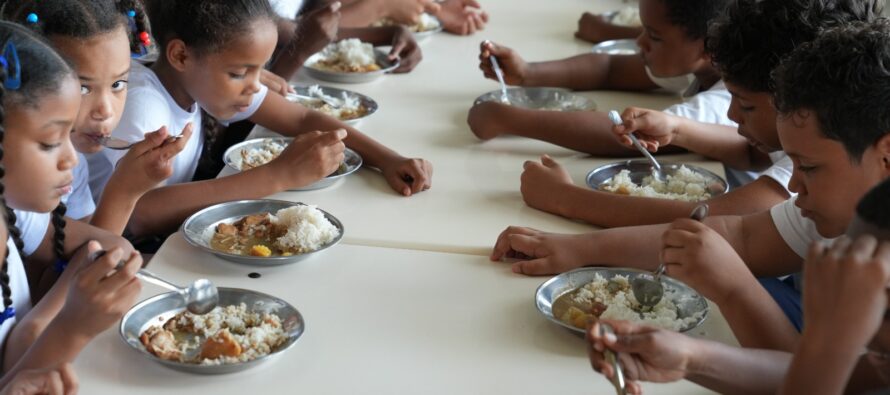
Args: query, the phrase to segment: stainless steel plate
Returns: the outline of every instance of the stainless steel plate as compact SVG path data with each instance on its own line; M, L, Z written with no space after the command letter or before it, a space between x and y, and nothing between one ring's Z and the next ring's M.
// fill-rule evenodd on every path
M279 316L288 337L287 341L272 353L247 362L217 365L199 365L161 359L148 352L139 340L139 336L151 326L162 325L171 317L185 310L184 302L178 294L172 292L159 295L141 302L129 310L120 323L119 332L123 340L139 354L153 361L173 369L189 373L204 374L222 374L236 372L248 369L273 358L291 348L305 331L305 322L299 311L284 300L265 294L249 290L233 288L219 288L220 306L236 305L245 303L249 311L274 313Z
M369 97L353 91L345 90L332 87L323 86L319 86L323 94L341 99L345 93L349 97L357 97L361 104L367 109L367 113L362 117L346 120L341 119L341 121L349 125L354 126L371 116L378 111L379 107L378 103ZM293 86L297 94L303 96L309 96L309 87L301 87ZM303 104L305 104L303 99L292 99Z
M596 109L596 103L590 99L572 92L570 90L558 88L526 88L516 87L507 89L507 95L511 105L523 108L538 110L569 111L591 111ZM500 102L501 94L500 89L483 94L474 100L474 105L489 101Z
M321 69L315 67L315 63L322 57L320 52L308 58L304 64L307 74L311 77L316 79L338 83L364 83L373 81L379 78L385 74L395 69L399 66L399 60L393 62L389 60L387 53L379 49L375 48L375 55L377 63L381 69L376 71L361 73L357 73L335 72Z
M640 49L637 45L635 39L621 39L617 40L605 41L595 45L592 47L591 52L596 53L602 53L610 55L635 55L640 53Z
M629 280L641 275L651 275L651 272L625 268L614 268L593 267L578 269L558 275L546 281L536 290L535 299L535 305L539 312L551 321L574 332L583 334L584 330L575 327L560 320L553 315L552 308L553 303L560 297L565 294L581 287L594 280L597 274L607 280L617 275L628 276ZM702 312L701 318L693 324L681 329L681 332L689 331L700 325L706 318L709 310L707 300L694 290L681 282L667 276L661 276L665 289L665 296L675 303L678 308L680 318L689 317Z
M443 31L444 29L439 19L435 17L431 17L439 22L439 27L430 30L422 31L418 31L413 33L415 40L419 41L423 40Z
M356 152L346 147L344 153L344 160L343 164L345 168L314 183L300 188L289 189L292 191L307 191L320 189L328 187L343 179L361 168L364 159ZM245 149L249 149L263 146L268 141L273 141L286 146L292 142L294 138L282 137L272 137L268 138L260 138L248 140L232 146L224 152L224 163L229 167L240 172L241 155L241 151Z
M648 160L642 159L635 159L625 161L612 163L598 167L588 173L586 180L587 184L590 188L599 190L603 188L609 180L623 170L628 170L632 181L638 185L642 183L644 177L651 175L652 167ZM707 188L708 192L713 196L717 196L728 192L729 188L728 183L721 177L703 168L693 165L664 162L659 161L665 174L669 175L676 170L682 165L695 172L704 176L708 183Z
M206 208L192 215L183 223L182 231L187 242L196 247L221 258L238 263L251 265L270 266L294 263L312 257L337 244L342 238L345 230L343 224L335 217L325 211L321 210L327 219L340 230L340 235L328 244L313 252L288 256L280 256L260 257L232 254L216 250L211 247L210 242L219 223L232 223L245 216L265 212L269 212L273 214L279 210L304 204L303 203L266 199L261 200L246 200L223 203Z

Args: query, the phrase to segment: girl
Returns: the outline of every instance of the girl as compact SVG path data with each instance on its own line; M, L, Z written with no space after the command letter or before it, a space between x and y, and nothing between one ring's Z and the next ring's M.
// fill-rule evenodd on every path
M267 89L259 83L259 75L274 50L277 40L275 17L267 1L262 0L214 1L156 1L148 3L149 15L162 55L151 69L133 65L127 102L120 125L112 132L113 136L129 141L142 140L142 130L153 130L165 125L174 130L191 121L200 130L200 108L219 119L232 122L246 119L286 135L299 136L278 158L267 165L224 178L191 183L205 136L190 140L173 165L173 173L166 186L150 191L138 201L131 224L131 231L140 234L155 234L173 231L190 214L211 204L239 199L264 197L283 190L306 185L333 172L343 158L344 143L359 152L370 166L379 169L392 188L406 196L429 189L432 167L426 160L405 158L337 120L288 101L279 95L266 95ZM102 152L104 163L91 162L91 171L110 173L123 154L106 150ZM101 181L91 187L102 189ZM331 132L310 132L314 130L326 130Z
M183 130L184 139L169 142L164 128L148 134L125 155L115 169L101 199L96 194L97 207L89 187L89 172L86 157L102 150L101 139L109 136L118 123L125 103L131 51L143 43L138 38L144 31L144 11L138 1L87 0L71 1L58 0L40 1L29 0L8 4L12 20L21 22L44 35L62 55L74 66L81 84L81 108L71 136L74 147L80 154L74 173L73 192L62 197L68 208L68 216L87 221L96 226L117 234L123 232L138 198L169 176L172 171L172 158L183 149L191 130Z
M55 248L43 247L51 243L41 243L40 249L53 249L64 258L72 257L71 266L46 298L25 315L29 307L28 287L19 250L23 244L10 207L24 212L47 213L59 205L61 196L70 191L76 159L69 135L81 104L78 85L71 68L47 45L20 25L0 21L0 41L2 48L0 67L3 126L0 130L5 155L0 163L6 171L5 190L10 235L9 258L0 272L0 282L3 286L4 321L0 327L0 341L5 341L3 352L3 367L7 374L0 381L1 388L20 370L44 368L71 361L92 338L116 322L133 303L141 288L134 275L142 263L138 253L117 246L104 256L94 261L86 258L104 246L127 245L124 240L76 221L59 220L50 234ZM115 272L117 261L127 258L123 268Z

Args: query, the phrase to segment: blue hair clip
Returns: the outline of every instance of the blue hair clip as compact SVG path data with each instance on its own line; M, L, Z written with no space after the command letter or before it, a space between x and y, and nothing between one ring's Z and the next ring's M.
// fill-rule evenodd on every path
M3 46L2 56L0 54L0 64L6 72L6 76L3 82L4 88L11 90L18 90L21 86L21 67L16 48L13 42L9 41Z
M59 259L55 261L54 268L54 269L56 273L62 273L67 269L69 262L65 260Z
M35 24L38 23L39 19L36 13L29 13L26 17L26 21L31 24Z
M1 325L6 321L10 319L15 317L16 313L15 308L12 306L7 306L0 314L0 325Z
M130 18L135 18L136 14L135 10L130 10L128 11L127 12L127 16Z

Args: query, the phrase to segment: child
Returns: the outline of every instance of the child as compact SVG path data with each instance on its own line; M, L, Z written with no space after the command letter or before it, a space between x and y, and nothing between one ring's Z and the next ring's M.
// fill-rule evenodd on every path
M87 257L103 247L93 236L103 237L110 241L106 247L125 242L76 221L54 228L54 236L65 235L56 247L64 258L72 257L70 270L65 271L59 284L52 291L63 296L50 295L29 311L28 288L19 251L22 242L13 221L11 208L38 213L51 211L70 188L76 158L69 135L71 127L75 122L80 102L80 92L75 75L62 58L25 28L8 22L0 22L0 42L3 48L0 75L3 115L0 137L4 155L0 155L5 176L3 196L6 200L10 238L8 257L0 273L4 310L0 334L3 344L3 365L7 374L0 383L1 387L19 371L44 368L71 361L92 338L115 323L132 304L141 290L135 274L143 262L137 252L116 247L95 261ZM114 269L122 258L127 262L119 271Z
M779 116L777 125L781 144L796 166L788 187L796 197L765 212L744 216L712 216L701 223L686 219L667 225L616 228L583 235L551 235L525 228L509 228L499 238L491 259L519 252L533 258L514 264L514 271L529 274L560 272L593 263L654 269L658 262L666 262L668 274L690 285L718 305L743 346L792 350L799 336L781 310L754 277L774 277L799 273L810 243L842 235L853 217L856 203L865 193L890 175L890 114L882 104L882 98L890 95L890 81L884 64L890 62L890 30L883 21L858 30L844 29L797 48L775 72L775 101Z
M173 164L173 173L165 185L146 193L137 204L129 228L135 234L162 234L174 231L187 216L208 205L238 199L259 198L288 189L307 185L333 172L343 159L344 142L362 155L368 165L379 170L393 189L408 197L431 187L431 165L426 160L405 158L339 121L275 95L266 95L267 89L259 84L259 72L272 54L277 40L275 17L267 1L255 0L193 2L193 1L153 1L147 4L153 31L163 56L149 69L134 63L130 74L128 98L120 124L111 134L126 141L141 141L143 130L153 130L163 126L177 131L190 121L200 131L200 109L229 122L246 119L286 135L299 136L280 156L267 165L219 179L191 182L204 141L204 135L191 139ZM104 150L90 165L94 190L101 190L108 175L122 155L119 151ZM311 130L330 130L324 133Z
M719 160L732 169L757 170L754 178L745 172L727 172L727 178L736 177L735 185L743 185L708 201L711 215L741 215L763 211L789 198L790 194L786 188L792 172L791 160L781 150L775 125L776 114L772 104L771 71L786 54L803 42L811 41L823 28L856 20L869 20L875 16L875 1L848 0L754 1L756 0L731 1L725 12L711 24L706 42L706 50L719 71L732 97L728 113L729 118L738 123L737 127L708 124L659 111L630 108L624 112L625 124L613 128L628 146L632 146L626 134L633 132L653 151L670 144ZM567 172L553 160L546 158L541 163L529 162L521 178L521 190L528 206L605 227L642 225L668 222L688 215L698 203L623 196L573 184Z
M72 142L79 155L71 194L63 196L62 200L68 207L67 215L75 219L83 220L116 234L123 232L139 197L169 176L173 157L183 148L191 134L190 130L183 131L184 139L168 142L165 128L146 135L146 139L131 148L116 167L103 195L97 209L89 184L89 173L87 161L83 154L95 154L103 148L99 141L111 134L120 119L126 98L127 82L130 66L130 40L139 33L132 31L126 14L133 12L132 20L137 20L144 13L140 3L132 1L93 0L87 1L48 0L42 1L26 0L17 4L7 2L7 11L14 9L11 18L39 31L48 38L61 55L74 66L80 80L82 96L80 112L72 133ZM37 23L27 23L29 14L37 17Z
M603 360L602 352L607 348L618 352L632 393L641 393L638 381L675 381L685 378L722 393L806 394L811 395L825 394L858 393L890 386L890 367L887 363L887 355L890 350L890 308L887 289L890 284L890 209L886 204L890 197L890 182L885 181L868 193L857 207L857 214L847 231L848 238L839 239L831 248L819 242L811 246L804 269L804 310L806 325L795 353L731 347L720 343L688 337L679 333L623 322L605 321L615 329L617 335L601 337L597 323L588 332L590 360L593 367L609 378L614 372Z
M654 80L695 74L695 82L687 89L688 102L668 108L668 112L707 123L732 124L725 116L731 98L703 48L708 22L721 13L729 0L640 0L640 15L646 29L636 40L642 51L640 55L626 55L584 54L562 60L527 64L511 49L485 42L481 45L480 66L487 78L496 79L489 60L490 55L497 57L508 84L524 86L550 86L580 90L605 89L638 91L653 90L660 86ZM474 134L481 139L488 140L503 134L512 134L537 139L598 156L626 156L635 152L615 142L611 132L611 122L605 112L566 112L529 110L494 102L486 102L470 108L468 123Z

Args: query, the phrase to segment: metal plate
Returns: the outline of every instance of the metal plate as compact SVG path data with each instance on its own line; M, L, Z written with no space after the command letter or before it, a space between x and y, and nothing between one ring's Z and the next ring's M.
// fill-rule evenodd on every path
M328 187L343 179L361 168L364 159L356 152L346 147L344 153L344 161L343 163L346 167L344 171L339 171L309 185L300 188L288 189L291 191L307 191L320 189ZM239 171L241 159L240 152L245 149L249 149L262 146L268 141L273 141L286 146L292 142L294 138L282 137L273 137L269 138L260 138L248 140L229 147L224 154L223 160L226 165L234 170Z
M139 339L140 335L151 326L162 325L171 317L185 310L185 306L181 297L173 292L158 295L139 303L127 312L120 323L119 332L124 342L137 352L150 360L179 371L200 374L222 374L243 371L271 359L291 348L305 331L305 322L299 311L284 300L268 295L250 290L233 288L219 288L220 306L237 305L244 302L249 311L274 313L278 315L288 336L288 340L272 353L247 362L216 365L202 365L166 360L159 358L147 351Z
M323 94L340 99L344 93L350 97L357 97L362 105L367 109L367 113L364 116L347 120L339 119L343 122L349 125L354 126L366 119L378 111L379 107L378 103L376 101L369 97L353 91L345 90L332 87L320 86L319 87ZM302 96L309 96L309 87L301 87L293 86L296 93ZM292 99L295 101L305 105L305 101L300 99Z
M583 330L566 323L553 316L552 305L557 299L567 293L575 290L594 280L597 274L607 280L617 275L625 275L630 280L640 275L651 275L651 272L627 268L613 268L592 267L578 269L558 275L548 280L538 287L535 294L535 305L539 312L551 321L574 332L584 334ZM706 320L709 309L707 301L696 291L679 281L664 275L661 278L665 288L665 296L675 302L679 312L684 313L680 318L688 317L703 312L700 319L693 324L681 329L682 333L693 329Z
M420 41L428 38L434 35L443 31L444 29L440 20L432 15L432 18L439 22L439 26L436 28L424 31L419 31L413 32L416 41Z
M262 266L271 266L287 264L298 262L314 256L335 245L342 239L345 230L343 225L338 219L327 212L320 209L326 218L340 231L340 235L331 242L312 252L287 256L279 256L261 257L232 254L213 249L209 244L219 223L232 223L245 216L265 212L269 212L273 214L279 210L304 204L304 203L265 199L261 200L246 200L223 203L206 208L190 216L182 225L182 230L184 237L189 244L226 260L243 264Z
M598 167L588 173L586 180L587 185L592 189L601 190L606 183L613 177L623 170L629 170L631 181L638 185L642 183L644 177L651 175L652 167L649 161L645 159L635 159L608 164ZM681 166L684 166L696 173L703 175L708 182L707 189L713 198L714 197L728 192L729 188L728 183L721 177L703 168L693 165L664 162L659 161L665 174L669 175Z
M597 109L596 103L592 100L566 89L556 88L529 88L515 87L507 89L507 94L511 105L518 107L536 110L575 111L592 111ZM489 101L500 102L501 94L501 90L495 90L484 94L475 99L474 105Z
M355 73L335 72L321 69L314 67L315 63L320 59L322 53L317 53L308 58L304 64L304 68L309 76L316 79L338 83L365 83L373 81L379 78L385 74L399 67L399 60L393 62L389 60L388 53L376 48L374 50L377 64L382 68L376 71L360 73Z
M602 53L610 55L636 55L640 53L640 49L637 45L635 39L621 39L615 40L605 41L595 45L592 47L591 52L596 53Z

